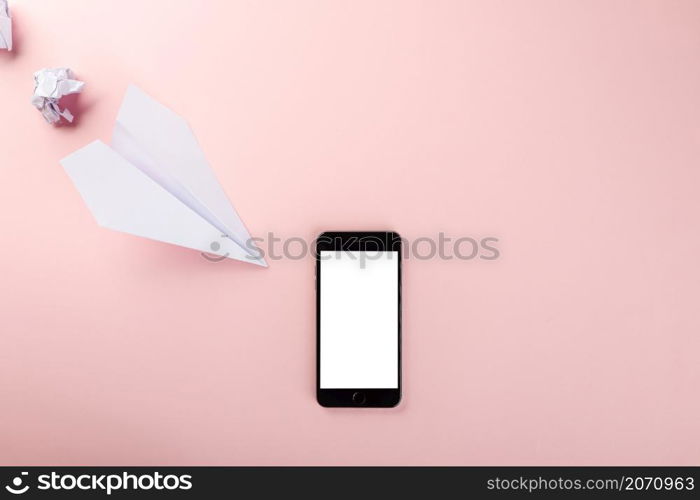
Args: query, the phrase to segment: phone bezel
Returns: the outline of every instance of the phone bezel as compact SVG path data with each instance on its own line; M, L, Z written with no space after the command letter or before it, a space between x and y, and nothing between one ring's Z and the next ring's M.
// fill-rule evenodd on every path
M316 288L316 383L317 401L321 406L330 407L384 408L397 406L401 400L402 386L402 358L401 354L402 338L402 323L401 290L402 274L401 270L402 262L402 242L399 234L395 232L345 232L330 231L319 234L314 244ZM372 250L392 250L398 252L398 315L397 330L398 368L398 387L373 389L360 388L348 389L321 389L320 384L321 358L321 306L320 302L321 292L321 266L320 251L338 251L339 250L353 251ZM353 395L357 392L363 393L366 399L364 403L359 404L353 401Z

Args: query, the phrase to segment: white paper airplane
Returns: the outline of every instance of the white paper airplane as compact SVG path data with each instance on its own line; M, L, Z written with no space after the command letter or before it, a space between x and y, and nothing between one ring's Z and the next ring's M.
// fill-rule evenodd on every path
M0 49L6 49L10 52L12 49L12 22L7 3L7 0L0 0Z
M222 258L226 257L263 266L267 265L208 164L193 133L184 119L146 94L133 84L128 89L119 111L110 146L100 141L93 142L63 159L61 163L99 224L111 229L202 251Z

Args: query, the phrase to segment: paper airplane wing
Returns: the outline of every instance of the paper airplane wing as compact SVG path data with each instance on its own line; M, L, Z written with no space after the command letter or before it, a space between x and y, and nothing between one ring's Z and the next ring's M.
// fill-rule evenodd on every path
M143 92L138 87L131 85L128 89L119 111L112 139L112 147L162 187L224 234L239 246L252 260L260 255L253 245L248 232L212 171L192 131L184 119Z
M219 230L179 200L138 168L101 141L95 141L63 159L61 163L99 224L107 228L202 251L265 266L264 261L249 258L249 253L229 238L223 237ZM213 241L220 245L217 250L212 249Z

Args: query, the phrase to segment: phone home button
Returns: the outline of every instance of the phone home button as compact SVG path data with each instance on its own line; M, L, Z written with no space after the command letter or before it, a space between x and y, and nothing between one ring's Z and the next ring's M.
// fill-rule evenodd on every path
M360 405L364 404L366 401L366 397L364 393L360 392L354 392L352 396L352 400L354 404Z

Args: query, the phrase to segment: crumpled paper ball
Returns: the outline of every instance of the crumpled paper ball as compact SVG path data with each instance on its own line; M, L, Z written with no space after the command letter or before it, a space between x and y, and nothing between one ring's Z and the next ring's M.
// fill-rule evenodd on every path
M53 69L42 69L34 73L35 87L31 103L40 111L47 122L51 124L56 124L63 118L69 122L73 122L73 114L67 109L61 110L59 106L60 99L64 96L81 92L85 84L81 81L73 79L72 71L68 68L57 68Z
M12 21L9 12L8 4L7 0L0 0L0 49L12 50Z

